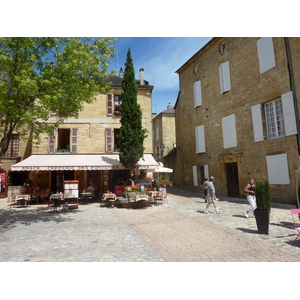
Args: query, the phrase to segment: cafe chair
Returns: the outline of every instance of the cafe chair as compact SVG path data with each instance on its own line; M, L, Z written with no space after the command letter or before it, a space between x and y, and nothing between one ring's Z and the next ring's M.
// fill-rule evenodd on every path
M294 229L297 230L298 234L295 240L297 240L300 235L300 209L291 209L290 212L291 212L293 221Z

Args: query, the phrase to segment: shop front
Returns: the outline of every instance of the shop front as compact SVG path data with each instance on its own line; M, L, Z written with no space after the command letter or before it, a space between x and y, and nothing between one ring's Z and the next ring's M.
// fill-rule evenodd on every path
M0 198L7 197L7 174L5 170L0 168Z
M51 155L47 154L32 155L26 159L12 166L11 171L13 180L11 185L14 185L14 181L20 181L18 174L23 177L25 171L28 175L28 179L34 184L38 184L42 190L48 188L53 192L63 192L63 184L65 180L78 180L79 184L79 190L83 191L91 184L102 192L111 191L119 193L124 190L125 186L130 184L132 179L129 170L124 168L120 163L118 154L79 154L75 155L69 154L55 154ZM144 154L143 158L138 162L135 170L134 179L137 182L147 182L151 181L150 173L159 165L155 160L151 154Z

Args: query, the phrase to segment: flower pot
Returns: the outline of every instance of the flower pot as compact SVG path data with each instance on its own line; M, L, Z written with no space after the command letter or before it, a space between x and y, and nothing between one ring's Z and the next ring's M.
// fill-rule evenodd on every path
M260 211L256 209L254 212L255 217L258 230L258 233L261 234L268 234L269 232L270 215L270 211Z

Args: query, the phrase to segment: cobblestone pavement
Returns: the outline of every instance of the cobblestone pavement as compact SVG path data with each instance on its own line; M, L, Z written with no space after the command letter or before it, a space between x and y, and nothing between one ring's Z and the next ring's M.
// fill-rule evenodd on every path
M217 204L223 212L219 216L211 206L209 215L203 214L205 204L203 198L195 193L186 192L174 187L168 189L168 203L143 209L132 210L100 207L97 203L89 205L81 205L79 211L56 214L52 212L53 208L42 205L23 208L10 208L1 199L0 206L0 262L43 262L147 262L230 262L300 262L300 240L294 241L296 233L292 226L290 210L294 206L281 204L274 204L272 208L269 235L258 235L254 216L247 219L242 215L249 206L246 199L223 197Z

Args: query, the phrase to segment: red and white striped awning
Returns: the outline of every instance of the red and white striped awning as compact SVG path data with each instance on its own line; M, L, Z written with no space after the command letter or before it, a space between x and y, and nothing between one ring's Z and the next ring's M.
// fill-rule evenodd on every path
M125 169L123 165L120 163L118 154L71 154L65 153L63 154L42 154L32 155L24 160L18 163L11 166L11 171L45 171L78 170L112 170ZM155 160L151 154L144 154L143 158L141 158L137 164L138 169L154 169L158 168L159 164Z

